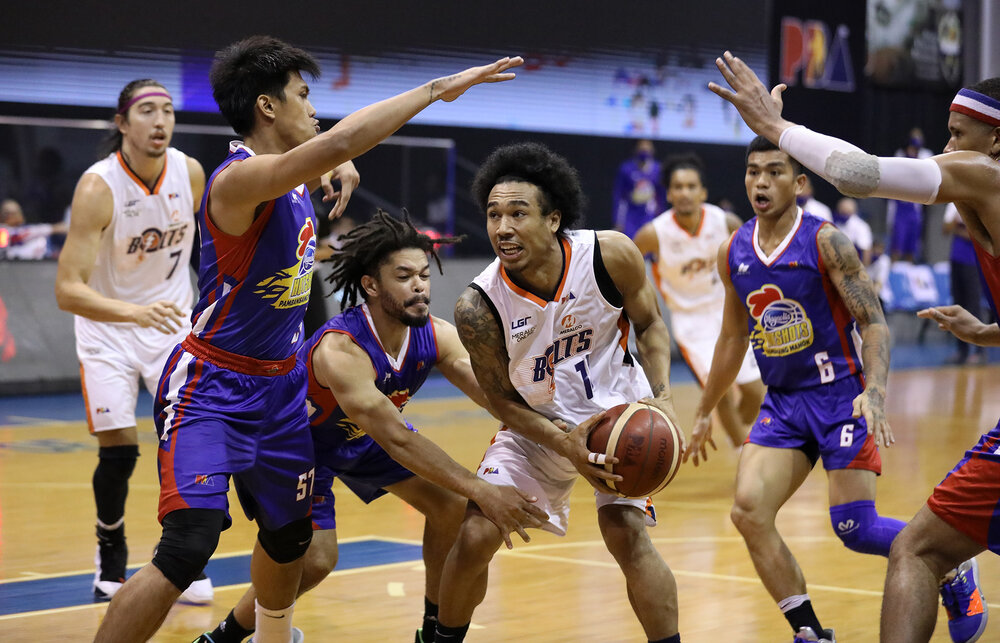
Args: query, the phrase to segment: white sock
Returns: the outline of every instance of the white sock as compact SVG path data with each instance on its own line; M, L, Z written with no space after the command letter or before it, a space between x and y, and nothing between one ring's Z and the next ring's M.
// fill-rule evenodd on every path
M254 638L255 643L290 643L292 639L292 616L295 602L286 608L279 610L273 610L262 607L255 599L255 620L256 632Z
M802 595L795 595L787 597L778 602L778 606L784 614L790 610L798 607L810 599L808 594L804 594Z

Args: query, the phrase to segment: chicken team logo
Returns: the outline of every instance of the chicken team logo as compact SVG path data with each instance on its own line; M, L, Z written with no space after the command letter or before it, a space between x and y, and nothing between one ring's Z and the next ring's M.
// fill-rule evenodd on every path
M797 301L785 298L780 288L773 284L765 284L759 289L749 294L746 299L747 308L755 321L755 326L750 338L754 349L760 349L767 357L779 357L800 351L811 345L814 337L812 325L803 308Z
M297 236L296 257L298 261L295 265L275 273L256 284L254 292L266 300L272 300L270 306L279 309L285 309L307 304L310 293L316 247L316 242L313 221L307 218Z

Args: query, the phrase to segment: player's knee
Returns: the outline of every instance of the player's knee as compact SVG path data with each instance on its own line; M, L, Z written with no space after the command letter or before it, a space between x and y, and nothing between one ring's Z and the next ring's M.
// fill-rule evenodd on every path
M258 533L258 540L264 550L271 559L280 564L286 564L296 561L306 553L312 538L312 526L310 518L302 518L275 530L268 530L261 528Z
M855 501L830 508L831 523L835 532L847 548L860 553L888 556L893 541L904 523L886 518L880 518L875 510L874 501Z
M480 515L471 515L463 522L454 546L454 550L459 559L468 563L475 561L489 561L503 542L502 536L496 525Z
M314 532L313 538L306 555L303 576L318 577L320 581L336 568L339 558L339 548L336 538L317 538Z
M163 533L156 549L152 562L174 586L183 591L195 580L202 571L216 548L225 518L225 513L219 510L203 509L182 509L167 514L163 520Z
M730 511L730 519L739 532L745 536L760 531L764 526L766 521L752 501L738 494Z
M111 482L126 482L133 473L139 453L138 445L122 445L120 446L100 447L98 452L99 462L95 474L95 479L99 478Z

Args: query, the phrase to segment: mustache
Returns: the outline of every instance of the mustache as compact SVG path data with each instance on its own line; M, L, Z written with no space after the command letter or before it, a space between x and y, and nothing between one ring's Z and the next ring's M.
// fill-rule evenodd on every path
M430 301L429 297L423 296L416 296L404 302L404 306L408 307L416 304L421 303L429 305Z

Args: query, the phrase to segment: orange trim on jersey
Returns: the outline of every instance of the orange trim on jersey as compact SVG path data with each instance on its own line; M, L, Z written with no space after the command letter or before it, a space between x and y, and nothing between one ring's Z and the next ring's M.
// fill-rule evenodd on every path
M696 230L693 234L690 232L679 222L675 211L671 210L673 221L683 232L687 234L689 238L695 238L699 236L704 224L706 218L704 206L702 206L700 210L700 219Z
M95 435L96 433L91 413L88 396L83 364L81 362L79 366L82 390L82 393L85 405L88 428L91 435Z
M136 184L142 188L146 195L157 194L165 178L167 170L168 154L164 154L164 165L152 189L147 186L142 179L135 174L125 161L120 149L115 153L120 165L125 172Z
M624 309L618 318L617 325L621 333L621 338L619 341L619 346L628 354L628 340L630 332L630 324L624 311Z
M677 346L681 355L688 367L696 378L701 388L705 389L705 382L701 378L694 366L687 352L681 344L677 341Z
M513 292L521 297L530 301L543 308L551 301L558 302L561 298L563 289L567 280L572 254L572 249L568 240L564 238L559 238L562 245L564 258L561 280L552 299L546 300L518 286L511 280L503 266L500 267L500 274L502 279Z
M654 279L655 285L665 304L669 307L671 304L671 300L666 290L662 285L662 278L658 266L658 262L651 262L650 266Z

